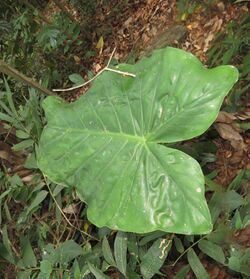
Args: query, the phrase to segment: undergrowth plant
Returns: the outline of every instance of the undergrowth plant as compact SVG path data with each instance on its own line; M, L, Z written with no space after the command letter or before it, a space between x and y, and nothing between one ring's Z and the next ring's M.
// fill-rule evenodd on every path
M87 65L90 53L90 41L85 32L78 21L73 21L65 15L63 11L59 11L53 14L50 20L44 13L40 5L31 5L28 1L24 3L20 3L14 7L11 5L6 5L0 12L4 20L0 21L0 30L2 30L0 37L0 58L28 76L33 76L42 82L45 87L55 86L65 77L72 72L80 72L85 69L83 65ZM65 59L67 59L67 67L65 64Z
M218 67L210 70L203 68L200 62L190 54L174 49L158 50L151 58L146 58L135 65L119 65L117 69L135 74L135 78L105 71L96 80L86 96L71 104L66 104L61 98L48 98L43 102L48 123L44 130L39 146L36 150L45 121L41 106L42 96L34 90L29 90L20 84L0 78L0 278L38 279L62 279L125 278L132 279L169 278L180 279L190 275L190 269L198 279L208 278L209 265L216 266L222 271L226 269L232 276L247 279L250 275L250 250L244 242L239 242L238 237L248 229L250 223L249 170L243 168L226 189L213 181L219 170L211 171L208 163L216 161L216 147L212 140L213 129L196 139L184 143L178 140L188 139L205 131L216 116L223 98L237 78L237 72L229 66ZM73 40L68 40L63 32L55 38L60 50L51 47L48 34L38 43L39 32L46 32L46 23L42 24L35 10L32 17L29 7L7 0L0 4L3 21L0 21L0 39L1 57L25 73L41 77L44 86L62 80L61 68L58 64L59 58L68 73L76 72L68 58L68 54L77 55L80 48ZM240 70L240 80L227 97L224 109L237 112L244 105L244 95L247 91L249 75L248 32L249 16L240 23L232 22L224 33L219 34L209 55L209 66L232 63ZM76 26L59 14L53 20L53 28L60 31ZM90 15L97 8L97 1L70 1ZM76 85L84 83L81 75L72 74L69 78ZM181 232L177 221L189 224L188 231ZM202 215L202 207L206 218L200 225L192 221ZM163 222L171 220L171 211L176 213L172 227ZM47 5L44 1L27 1L40 9L37 2ZM44 172L45 176L37 169L36 151L38 156L38 164ZM204 178L209 211L204 198ZM92 4L91 10L80 3ZM212 224L214 229L207 234L198 235L210 231ZM204 261L210 264L204 269ZM198 164L195 160L200 163L204 176ZM18 43L24 47L17 49ZM40 55L44 48L47 52Z
M116 233L107 228L96 228L87 221L86 212L82 205L75 210L70 209L79 204L72 189L51 182L41 177L40 173L35 171L36 165L33 155L35 145L40 135L41 130L34 127L41 127L42 123L39 119L35 121L37 115L41 115L40 99L34 90L30 92L30 98L24 103L17 106L15 95L10 89L7 83L3 81L4 88L1 92L0 120L6 129L6 134L1 134L1 139L9 143L9 136L12 127L16 127L16 135L19 139L15 149L19 146L20 151L31 152L24 166L34 169L31 182L25 182L16 174L11 176L3 170L0 174L1 193L0 198L0 221L1 227L0 250L0 267L1 277L10 279L10 274L17 274L17 278L73 278L78 279L109 278L119 272L126 278L151 278L155 275L165 277L159 270L163 265L162 272L169 268L173 268L187 255L187 262L177 274L175 278L184 278L192 268L197 278L209 278L196 253L197 249L219 264L240 273L244 279L249 277L249 249L243 249L231 240L232 234L237 230L246 228L250 221L249 201L246 185L250 173L243 169L229 186L227 191L211 180L216 176L216 172L210 173L205 172L207 189L212 195L209 203L209 207L214 228L211 233L203 236L168 234L162 231L140 234L122 232ZM190 145L187 151L204 164L210 160L215 151L210 142L200 141ZM65 214L78 225L74 226L65 219ZM25 140L33 139L27 146ZM119 77L125 80L129 77Z
M59 97L48 97L43 105L48 123L43 131L37 152L38 164L43 173L56 183L68 186L75 186L79 197L88 205L88 219L99 227L105 226L110 228L129 232L144 233L158 230L184 234L206 234L212 230L210 215L204 196L204 178L199 164L192 158L183 152L167 147L168 144L193 138L205 132L215 119L224 98L238 78L238 71L233 66L222 66L212 69L205 69L196 57L187 52L172 48L155 51L151 58L145 58L134 65L120 64L117 70L136 74L134 78L113 73L105 72L95 80L88 93L73 103L67 104Z
M200 3L197 2L199 1L182 0L178 0L177 3L178 16L180 20L184 21L187 20L190 15L195 12L196 9L200 7Z
M232 63L238 67L240 74L240 81L236 87L232 90L227 99L226 106L225 110L232 112L234 112L238 110L242 107L241 100L244 95L248 93L250 86L250 56L249 52L250 46L250 35L249 31L250 25L250 18L249 13L242 18L240 22L234 21L229 22L226 28L226 30L217 34L214 44L208 52L208 61L209 65L214 66L221 64L225 64Z

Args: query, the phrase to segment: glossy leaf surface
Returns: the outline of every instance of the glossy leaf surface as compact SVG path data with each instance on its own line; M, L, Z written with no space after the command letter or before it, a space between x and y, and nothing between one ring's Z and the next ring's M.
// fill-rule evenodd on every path
M142 257L140 267L141 273L143 277L143 279L150 279L157 273L158 273L165 260L172 245L172 241L160 238L158 238L149 249L146 254Z
M133 73L137 76L134 78L106 71L96 79L86 95L73 103L67 104L60 98L48 97L43 105L48 123L42 134L37 155L39 167L50 179L59 184L76 186L80 198L88 204L88 219L99 227L105 226L124 231L142 233L158 230L187 234L195 234L208 233L212 228L209 211L204 196L204 179L199 164L189 156L180 151L165 147L161 143L170 143L189 139L203 133L214 121L224 98L237 79L238 73L236 69L230 66L222 66L209 70L204 68L197 58L182 50L170 48L155 51L151 57L143 59L135 65L118 65L118 70Z

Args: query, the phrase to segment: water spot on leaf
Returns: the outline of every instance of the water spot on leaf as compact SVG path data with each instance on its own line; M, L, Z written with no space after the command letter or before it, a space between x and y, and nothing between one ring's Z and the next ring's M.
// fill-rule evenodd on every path
M176 159L175 161L175 156L171 155L170 154L167 158L168 163L175 163Z
M158 117L161 118L162 116L163 110L162 105L159 109L158 113Z

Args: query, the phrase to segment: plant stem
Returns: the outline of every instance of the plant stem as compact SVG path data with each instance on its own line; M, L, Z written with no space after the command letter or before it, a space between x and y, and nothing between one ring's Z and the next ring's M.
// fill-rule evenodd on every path
M51 89L55 92L57 91L64 92L69 91L80 88L86 85L96 79L99 75L105 71L109 71L117 73L124 76L136 77L136 75L132 73L126 72L121 71L109 68L109 66L115 52L116 48L114 48L106 66L92 78L86 82L82 84L74 86L69 88L63 89Z
M43 87L37 82L26 76L15 69L13 68L2 60L0 60L0 72L1 72L10 76L19 81L20 81L25 84L34 88L43 93L47 95L55 95L53 92Z
M204 236L200 238L200 239L195 242L184 251L174 262L175 263L173 263L167 266L169 266L174 267L177 263L190 249L196 245L202 240L208 236L206 235L204 235Z

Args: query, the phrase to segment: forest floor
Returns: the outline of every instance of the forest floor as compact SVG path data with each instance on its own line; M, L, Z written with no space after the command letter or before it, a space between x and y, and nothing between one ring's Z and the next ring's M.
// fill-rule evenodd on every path
M248 5L236 5L229 1L216 1L212 4L198 4L192 7L192 10L188 12L189 6L184 6L182 10L178 9L176 1L157 0L131 1L123 7L117 0L109 1L106 5L100 4L96 10L98 11L91 20L93 24L92 28L93 48L98 48L99 55L95 56L91 62L90 69L95 74L105 67L115 47L114 57L117 61L130 63L135 61L149 50L159 48L157 44L165 34L167 30L175 31L174 26L181 26L183 29L170 38L170 46L177 47L183 49L192 53L196 56L206 65L208 59L207 52L213 45L216 37L219 32L225 31L227 24L232 21L240 21L249 11ZM243 101L243 110L233 114L221 112L217 120L218 131L221 137L214 142L218 148L218 159L214 166L215 169L219 170L219 174L216 179L218 183L225 186L230 184L237 172L241 169L249 169L249 144L250 140L247 134L240 135L239 131L234 125L234 120L239 119L248 119L250 111L249 105L250 99L250 94L248 93ZM87 91L88 85L74 93L65 96L69 101L73 101ZM78 21L82 20L75 10L73 14ZM102 36L103 41L99 47L98 42ZM68 7L70 12L72 13L72 7ZM87 77L83 72L83 76L87 81ZM169 45L169 40L165 43Z
M178 6L177 1L155 0L130 1L123 5L117 0L112 0L103 5L102 0L96 9L97 13L91 18L92 25L91 27L92 33L93 49L98 49L99 55L95 56L91 62L90 67L93 74L96 74L105 67L115 47L114 58L119 62L134 62L152 49L161 47L158 43L168 30L176 33L175 26L183 28L173 36L166 34L172 38L166 40L164 47L169 45L183 49L192 53L200 59L205 65L208 59L207 52L213 45L215 39L218 33L225 31L227 24L232 21L240 21L249 11L248 5L236 5L229 1L216 1L212 4L202 3L191 6L187 0L186 5ZM249 106L249 102L250 94L246 94L244 110L237 113L237 115L230 115L222 112L218 121L218 131L221 136L215 143L218 148L218 159L214 166L219 172L216 181L220 184L225 186L230 184L230 183L240 169L250 168L249 163L249 151L247 148L250 140L248 135L241 136L234 126L234 120L239 119L248 119L250 111ZM65 98L71 102L86 92L89 86L85 86L73 94L66 95ZM83 20L77 11L68 5L69 12L79 21ZM46 7L50 11L54 11L55 7L51 6ZM88 80L87 75L83 73L83 77ZM97 45L101 37L101 45Z
M192 53L196 56L206 65L208 59L207 52L213 45L216 37L219 32L225 32L227 24L232 21L240 21L249 11L248 5L236 5L229 1L216 1L212 4L200 4L193 6L193 9L187 6L182 7L177 5L177 1L167 0L147 0L143 1L127 1L130 3L125 8L117 6L118 1L111 1L106 5L102 4L97 8L98 12L92 19L94 23L92 27L93 31L93 48L97 47L100 54L93 59L91 69L95 75L105 66L114 48L116 48L114 58L120 62L133 62L145 54L143 51L158 48L157 42L165 35L166 30L171 30L176 26L182 26L185 31L171 38L170 46L177 47L183 49ZM243 101L243 110L236 113L220 112L220 113L215 125L219 136L212 141L217 146L216 161L209 165L209 169L217 171L215 182L227 188L240 171L245 169L250 170L250 136L242 130L238 129L235 124L235 120L240 119L249 119L250 115L250 94L248 93ZM209 258L203 258L202 262L209 274L211 278L222 279L235 278L224 269L220 267L214 262L210 262ZM250 247L250 225L245 230L240 231L234 236L237 242L243 244L247 247ZM174 274L187 262L179 262L175 268L169 267L163 268L168 278L173 278ZM87 88L83 88L74 95L69 97L70 101L74 100L86 92ZM103 41L98 47L98 40L102 37ZM186 278L193 278L191 271ZM119 278L114 273L112 278ZM79 19L76 12L75 17Z
M216 40L218 33L226 31L227 25L232 21L239 22L249 11L247 4L237 5L230 1L214 1L209 4L199 1L195 4L190 4L190 1L152 0L132 0L124 1L112 0L110 1L100 1L95 13L84 19L76 9L69 5L64 4L69 13L79 22L86 21L91 22L89 39L92 43L92 49L98 53L90 59L89 70L95 75L105 67L114 49L113 59L119 62L133 63L143 56L150 54L153 49L169 45L189 51L199 58L205 65L209 64L208 51L216 44L220 44ZM200 138L196 138L183 144L185 148L192 148L209 141L217 148L213 158L207 158L207 168L217 173L213 183L220 185L226 189L243 170L250 170L250 137L246 130L240 128L238 123L248 121L250 117L250 95L248 91L240 100L241 104L240 109L235 112L221 111L214 125L216 133L212 132L212 140L209 132ZM205 255L199 255L202 263L211 278L216 279L226 279L237 278L226 269ZM246 248L250 248L250 225L232 235L231 240ZM164 277L157 276L153 278L172 278L188 262L181 259L174 267L166 265L161 268ZM72 102L87 92L89 85L72 92L63 94L66 100ZM44 12L49 19L58 9L52 0L46 7ZM47 218L56 218L49 213L41 218L39 222L46 222ZM74 55L75 63L81 63L81 53ZM119 273L115 271L109 274L111 278L119 278ZM87 81L89 77L87 72L81 72L82 77ZM191 270L185 278L195 278ZM0 133L5 133L3 128L0 124ZM76 221L76 225L82 225L81 221ZM11 130L6 137L12 136ZM13 272L11 265L9 272ZM25 175L29 178L30 172ZM166 36L166 41L161 39ZM229 102L225 99L225 105ZM67 225L65 221L65 232ZM245 187L250 187L249 183ZM16 278L12 276L6 278ZM203 1L208 3L211 1ZM21 164L17 161L17 165Z

